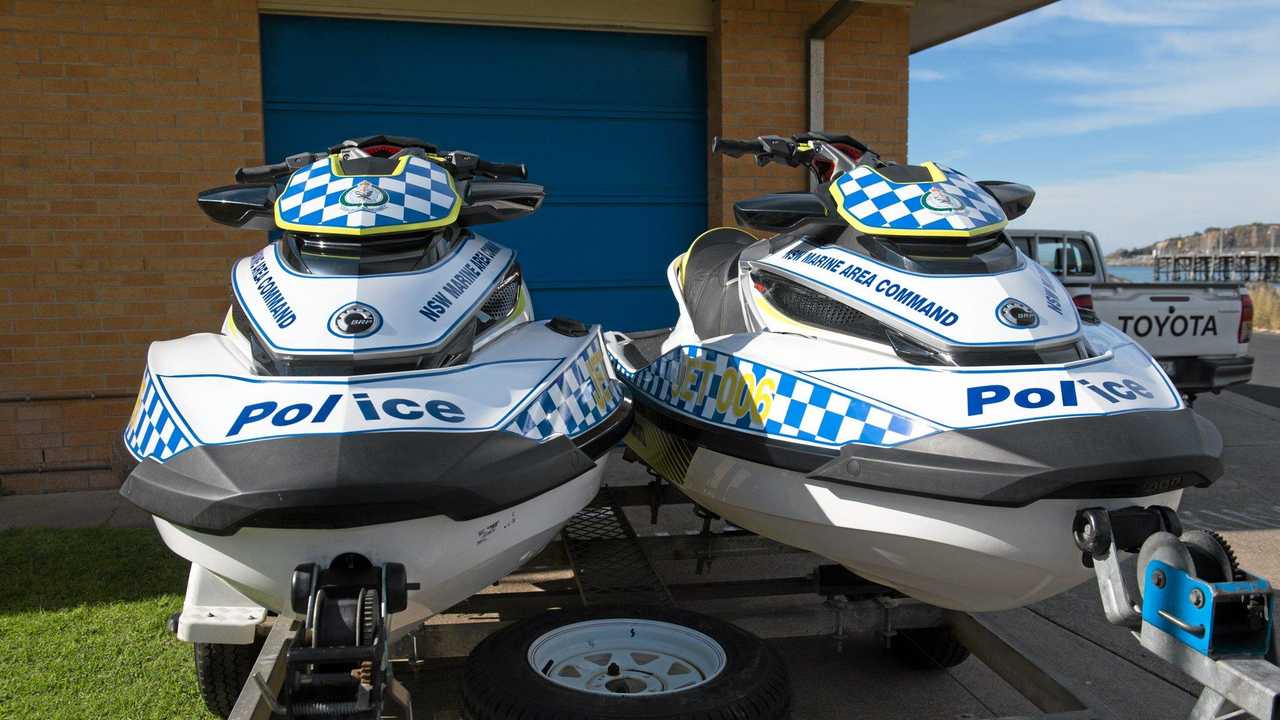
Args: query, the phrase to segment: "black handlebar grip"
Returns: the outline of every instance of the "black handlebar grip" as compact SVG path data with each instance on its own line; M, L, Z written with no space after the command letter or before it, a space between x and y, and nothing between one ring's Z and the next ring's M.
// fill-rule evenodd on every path
M527 167L522 163L500 163L487 161L478 159L476 165L476 171L487 174L500 177L508 177L523 180L528 178Z
M241 183L258 181L273 180L283 175L290 174L292 170L285 162L272 164L240 168L236 172L235 177L236 181Z
M766 151L759 139L747 141L722 138L717 136L713 138L711 150L712 154L722 154L736 158L746 154L757 154Z

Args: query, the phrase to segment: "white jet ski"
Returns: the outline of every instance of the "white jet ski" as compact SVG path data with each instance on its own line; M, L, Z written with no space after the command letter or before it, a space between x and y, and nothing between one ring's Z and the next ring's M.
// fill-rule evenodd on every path
M941 164L901 165L884 161L852 137L810 133L790 138L768 136L749 141L717 140L712 151L808 167L819 179L816 191L767 195L735 204L738 223L770 234L765 240L733 227L707 231L669 265L666 275L680 312L674 328L642 333L605 333L610 357L636 403L636 422L625 442L643 461L696 502L740 527L836 561L857 574L938 606L970 612L1020 607L1062 592L1092 577L1068 533L1079 509L1161 505L1176 508L1185 488L1206 486L1221 474L1221 437L1213 426L1188 408L1154 358L1126 336L1075 305L1058 279L1013 247L1002 229L1035 198L1031 187L1005 182L977 182Z
M240 662L237 647L252 648L266 612L304 621L297 646L349 652L337 658L291 657L291 700L298 708L337 707L342 717L378 717L389 640L501 578L537 553L598 492L606 454L630 424L630 404L606 360L599 328L568 319L536 320L515 253L473 232L473 226L523 217L540 208L544 189L525 180L524 166L492 163L465 152L442 153L421 139L374 136L237 173L237 184L203 192L198 203L213 220L238 227L284 231L281 238L235 264L231 275L233 303L221 331L152 344L137 403L122 440L131 465L121 494L151 514L167 546L193 564L176 633L196 644L202 691L212 710L225 714L234 698L217 695L227 679L207 676Z

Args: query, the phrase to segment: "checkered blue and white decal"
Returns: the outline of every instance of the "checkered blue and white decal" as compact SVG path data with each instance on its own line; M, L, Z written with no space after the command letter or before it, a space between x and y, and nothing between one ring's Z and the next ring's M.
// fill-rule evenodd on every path
M560 376L507 426L507 430L540 441L556 435L574 437L599 424L616 409L623 398L621 384L612 377L605 362L602 345L598 339L585 348Z
M870 166L861 165L835 179L830 188L840 213L851 225L867 234L930 236L976 236L997 231L1005 226L1008 220L998 202L983 188L958 171L926 163L933 177L932 181L899 183L887 179Z
M606 361L597 327L588 336L569 338L534 322L513 329L507 343L515 343L514 348L486 348L472 364L428 370L352 377L267 377L251 374L231 352L228 344L215 336L201 335L152 345L148 368L133 415L124 432L124 441L135 456L165 461L183 450L203 446L236 444L304 436L380 432L512 432L540 441L557 434L573 437L590 430L610 416L624 402L624 391Z
M124 432L124 441L130 452L139 460L148 457L163 461L177 453L192 447L192 443L178 426L174 416L166 406L148 372L143 381L131 420Z
M851 443L892 446L937 432L932 424L834 389L748 359L700 347L685 346L670 351L650 365L628 374L615 359L615 367L637 391L668 407L706 422L740 430L819 445L836 447Z
M295 172L290 178L275 207L277 223L281 228L331 234L372 234L403 231L447 225L456 219L461 203L450 175L443 167L424 159L410 156L403 158L393 175L341 176L334 173L335 158L325 158Z

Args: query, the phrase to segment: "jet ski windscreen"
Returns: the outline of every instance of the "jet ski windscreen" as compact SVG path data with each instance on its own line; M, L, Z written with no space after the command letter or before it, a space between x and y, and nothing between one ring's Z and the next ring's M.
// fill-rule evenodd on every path
M881 262L907 271L932 275L972 275L1001 273L1018 268L1019 253L1003 232L977 239L896 237L892 238L869 236L851 229L844 232L837 243Z
M458 228L452 226L443 229L379 238L368 238L312 235L297 233L287 233L282 248L282 258L288 266L299 273L318 276L365 276L416 271L433 266L446 256L464 237Z

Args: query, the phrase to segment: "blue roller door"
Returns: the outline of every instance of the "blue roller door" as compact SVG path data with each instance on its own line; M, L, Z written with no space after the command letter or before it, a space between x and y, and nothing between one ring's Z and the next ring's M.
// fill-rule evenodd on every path
M543 317L561 313L621 330L671 325L676 311L665 284L665 265L706 226L706 139L705 42L697 37L432 24L266 15L261 18L266 152L272 160L300 150L322 148L338 138L382 132L418 136L448 149L466 149L495 160L528 163L532 180L545 184L549 198L541 211L529 218L480 230L517 250L534 291L535 311Z

